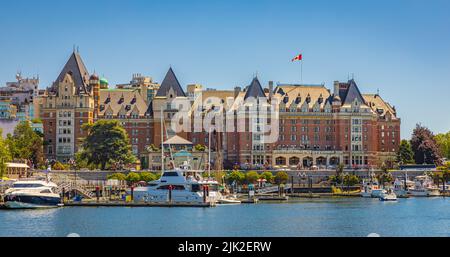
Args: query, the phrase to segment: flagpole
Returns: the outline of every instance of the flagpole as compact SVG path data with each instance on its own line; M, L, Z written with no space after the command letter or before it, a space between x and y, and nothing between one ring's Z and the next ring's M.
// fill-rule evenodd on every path
M301 84L303 84L302 72L303 60L300 60L301 64Z

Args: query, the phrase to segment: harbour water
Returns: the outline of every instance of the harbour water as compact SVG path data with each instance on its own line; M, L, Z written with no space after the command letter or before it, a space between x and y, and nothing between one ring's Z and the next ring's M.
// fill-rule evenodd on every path
M352 198L324 198L291 200L286 203L265 203L218 206L213 208L165 207L70 207L42 210L0 210L0 236L66 236L73 233L83 236L247 236L365 236L373 232L382 236L450 236L450 198L420 198L400 199L396 202L383 202L376 199Z

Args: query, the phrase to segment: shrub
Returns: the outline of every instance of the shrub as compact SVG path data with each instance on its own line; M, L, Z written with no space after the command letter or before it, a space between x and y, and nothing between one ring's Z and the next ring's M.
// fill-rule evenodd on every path
M266 179L267 182L272 183L274 179L274 175L271 172L267 171L265 172L264 172L259 176L262 178Z
M249 184L251 183L255 183L259 177L258 173L255 171L251 171L245 174L245 179Z
M53 170L66 170L66 166L60 162L58 161L54 163L52 167Z
M234 181L239 182L240 182L244 181L245 177L245 175L241 172L236 170L230 173L226 176L226 180L230 183Z
M115 174L108 175L107 178L110 179L116 179L120 181L122 181L126 180L126 175L122 173L113 173Z
M134 172L130 172L126 177L126 181L127 181L132 183L140 181L141 178L140 175Z
M156 180L156 178L155 174L148 172L144 172L140 173L140 180L143 181L149 182L150 181Z

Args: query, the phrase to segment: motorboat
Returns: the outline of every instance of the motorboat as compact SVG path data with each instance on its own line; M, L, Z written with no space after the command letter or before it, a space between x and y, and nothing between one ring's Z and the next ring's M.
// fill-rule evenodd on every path
M134 202L163 203L196 203L213 202L215 203L223 197L219 191L219 183L211 178L203 179L201 175L202 171L191 170L186 161L184 164L177 168L164 171L159 179L151 182L146 186L142 186L127 190L127 194L132 196Z
M221 204L240 204L241 202L241 200L240 200L234 195L230 196L224 196L218 200L218 203Z
M440 196L440 192L439 188L435 185L434 184L430 176L426 175L422 175L420 176L416 176L414 180L415 183L413 188L408 191L412 196L423 197Z
M401 198L405 198L409 197L409 193L408 193L410 189L414 188L414 184L416 184L412 181L407 179L407 177L403 178L396 178L393 185L394 186L393 190L397 197Z
M373 198L378 198L382 192L382 190L379 185L377 181L372 179L373 180L365 181L367 180L363 180L362 187L360 194L362 197Z
M23 208L49 208L62 206L61 201L61 196L54 191L58 188L56 184L47 180L20 180L13 183L11 188L7 189L4 196L4 207L14 209Z
M382 191L379 198L381 202L382 201L397 201L397 197L392 188L387 188L389 189L382 190Z

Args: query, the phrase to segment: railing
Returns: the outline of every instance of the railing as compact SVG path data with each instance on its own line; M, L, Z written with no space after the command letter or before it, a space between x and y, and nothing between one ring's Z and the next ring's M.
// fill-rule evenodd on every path
M270 187L264 187L257 190L256 189L256 193L260 193L261 194L265 193L278 192L279 188L279 186L272 186ZM289 184L284 186L284 190L287 190L291 188L291 184L290 186Z

